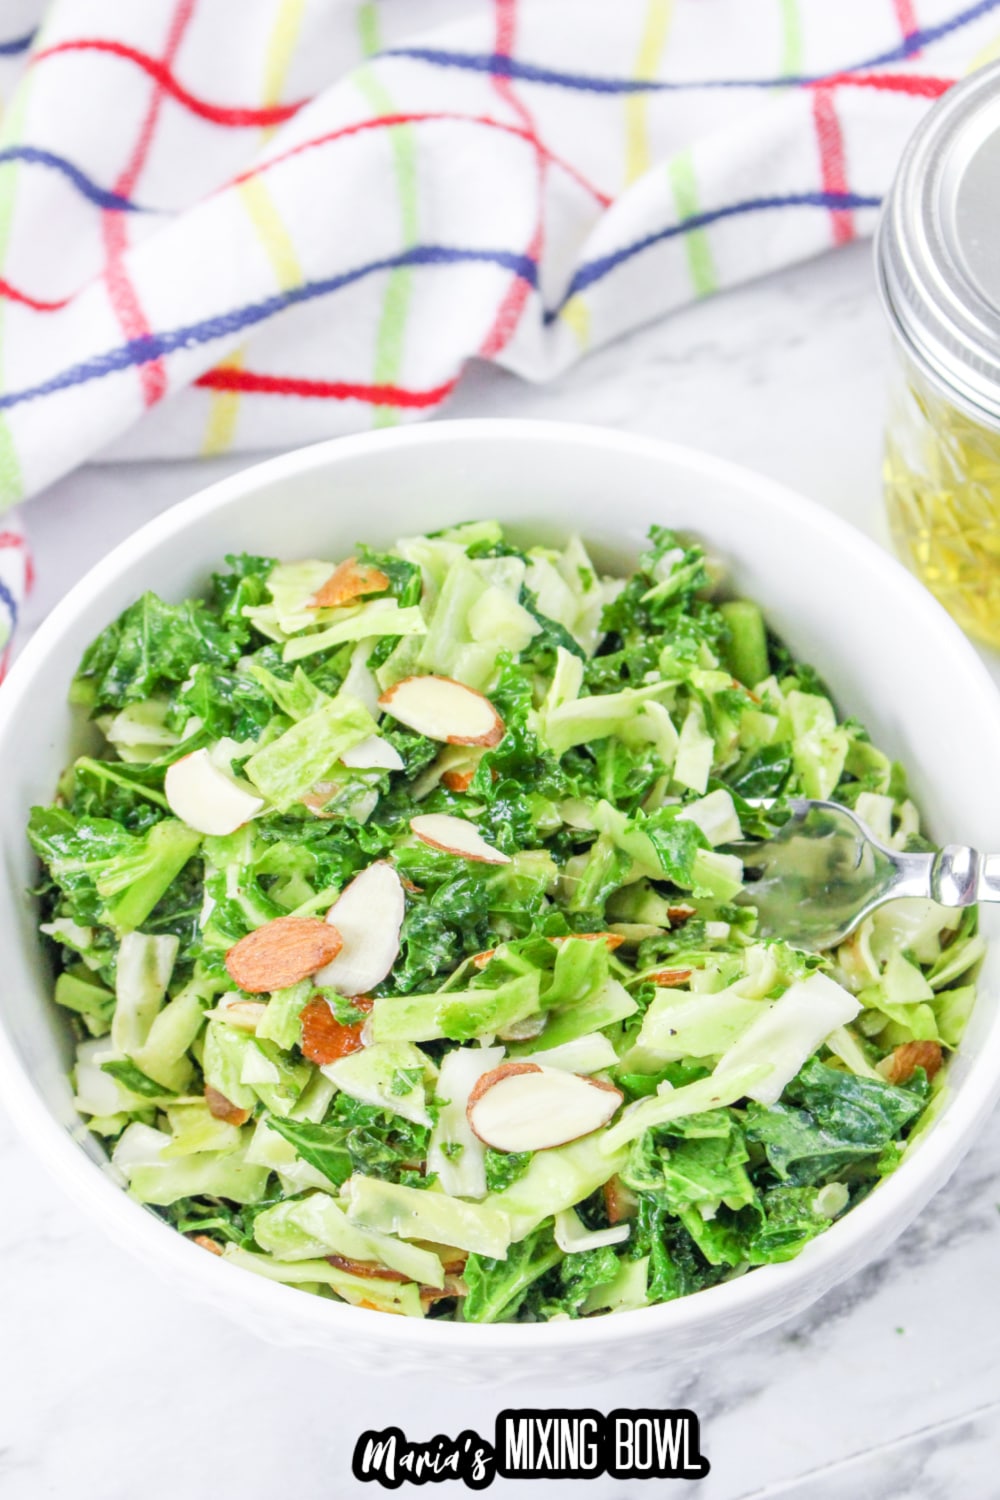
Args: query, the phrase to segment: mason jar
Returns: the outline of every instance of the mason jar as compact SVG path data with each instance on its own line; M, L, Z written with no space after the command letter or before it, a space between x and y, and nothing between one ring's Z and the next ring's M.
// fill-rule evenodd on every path
M884 486L891 533L901 557L971 635L1000 647L1000 64L982 69L948 92L929 112L908 145L883 210L876 238L876 267L882 300L892 328L895 352L884 453Z

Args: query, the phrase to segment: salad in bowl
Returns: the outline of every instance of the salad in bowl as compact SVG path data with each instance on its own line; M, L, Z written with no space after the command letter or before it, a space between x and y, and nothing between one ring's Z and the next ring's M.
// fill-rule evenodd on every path
M825 684L768 629L756 602L732 596L702 547L657 527L629 577L604 576L576 536L562 546L517 545L497 523L476 521L339 558L286 561L243 554L221 562L206 596L174 604L145 593L86 648L71 693L102 741L66 769L53 804L32 809L28 836L40 862L41 930L56 962L55 998L75 1027L75 1106L106 1145L123 1188L210 1254L279 1282L376 1311L467 1323L568 1321L671 1301L796 1255L893 1172L933 1111L973 1002L982 944L974 914L907 900L882 908L836 949L820 956L759 935L738 847L778 825L789 796L831 798L855 809L885 843L926 848L904 771L835 708Z

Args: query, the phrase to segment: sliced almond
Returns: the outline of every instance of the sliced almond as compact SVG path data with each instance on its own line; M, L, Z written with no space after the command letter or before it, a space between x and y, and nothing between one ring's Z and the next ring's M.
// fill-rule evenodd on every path
M351 602L366 595L383 593L390 587L390 579L383 571L371 565L360 563L355 558L348 558L340 564L307 603L307 607L313 609L337 607Z
M559 1146L591 1133L607 1124L622 1102L623 1094L610 1084L526 1062L507 1063L482 1076L468 1097L467 1118L474 1133L488 1146L504 1152L536 1151Z
M607 931L603 932L575 933L556 936L549 940L559 946L572 939L578 939L595 942L604 941L609 950L613 951L622 945L624 938L620 933Z
M285 916L270 921L244 937L227 952L225 962L228 973L240 989L248 993L264 993L286 988L315 973L334 958L341 949L343 939L335 927L320 918Z
M484 969L498 951L494 948L472 956L471 961L474 966L478 969Z
M467 791L476 774L474 768L462 771L456 770L445 771L441 777L441 783L447 789L455 793L463 793Z
M444 1247L448 1252L448 1258L443 1260L443 1266L446 1276L462 1276L466 1266L469 1252L454 1250L449 1247Z
M388 741L377 735L371 735L341 754L341 761L344 765L354 769L375 769L397 771L404 768L404 762L398 751Z
M889 1083L900 1084L908 1082L919 1067L925 1070L928 1080L932 1080L942 1065L943 1057L940 1043L933 1041L915 1041L899 1045L878 1066L878 1071Z
M210 1114L215 1118L234 1125L241 1126L250 1118L251 1110L234 1105L224 1094L207 1084L203 1093Z
M164 791L171 811L188 826L208 836L225 836L234 832L264 807L263 800L240 787L232 778L212 763L208 750L203 748L183 757L168 768L165 776Z
M310 790L301 799L302 803L313 813L318 817L328 818L333 817L334 813L327 813L325 809L333 797L341 788L341 784L327 780L321 780L316 782Z
M410 828L415 835L428 845L443 852L474 861L500 865L510 863L510 857L494 848L485 841L474 824L465 819L445 814L423 814L410 819Z
M465 1281L459 1276L446 1275L444 1287L438 1289L427 1286L420 1286L420 1300L425 1309L439 1301L454 1297L460 1298L468 1295L468 1287Z
M542 1072L540 1065L530 1062L520 1062L510 1061L501 1064L497 1067L482 1074L476 1082L469 1094L467 1108L471 1109L483 1096L486 1092L505 1079L528 1074L538 1074Z
M223 1248L219 1242L204 1234L195 1234L186 1236L195 1244L213 1254L221 1257L223 1254Z
M615 1226L630 1217L635 1205L634 1197L616 1174L603 1185L602 1193L609 1225Z
M688 982L692 974L692 969L668 969L664 968L644 976L657 986L667 988L678 987Z
M406 1282L410 1279L400 1272L373 1262L362 1262L336 1254L329 1254L325 1258L334 1267L355 1276L402 1283Z
M395 869L383 860L369 866L351 881L328 911L326 919L342 937L343 943L334 959L316 974L316 983L321 987L329 987L346 996L363 995L387 978L399 953L400 931L405 913L405 898L401 881Z
M379 705L400 722L431 739L454 745L475 745L491 748L499 743L504 733L504 724L492 703L479 692L451 678L429 675L404 678L385 691L379 699Z
M308 1060L322 1068L363 1048L362 1034L365 1023L361 1022L351 1025L345 1025L337 1020L329 1003L323 997L316 997L299 1012L302 1024L301 1051Z
M485 752L483 747L453 744L442 747L434 761L412 782L411 791L413 799L418 802L424 800L438 785L443 783L447 772L463 773L467 771L475 772L482 756Z
M686 904L677 904L667 907L667 914L671 927L681 926L696 914L696 908Z

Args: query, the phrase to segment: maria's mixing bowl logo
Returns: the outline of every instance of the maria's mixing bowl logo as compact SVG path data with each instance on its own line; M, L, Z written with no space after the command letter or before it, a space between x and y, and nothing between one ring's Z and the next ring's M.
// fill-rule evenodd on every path
M486 1489L498 1475L505 1478L591 1478L604 1473L620 1479L659 1478L700 1479L709 1473L709 1461L701 1454L698 1416L688 1410L617 1410L605 1415L592 1409L503 1410L497 1417L493 1443L467 1429L454 1438L440 1434L424 1442L408 1440L399 1427L364 1432L356 1443L352 1465L355 1478L393 1489L405 1482L418 1484L458 1479L472 1489Z

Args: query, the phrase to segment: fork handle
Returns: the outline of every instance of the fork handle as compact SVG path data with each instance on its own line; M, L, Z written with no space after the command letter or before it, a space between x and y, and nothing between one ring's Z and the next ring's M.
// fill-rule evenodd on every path
M897 855L894 860L897 876L892 896L919 896L932 899L946 907L964 907L979 902L1000 902L1000 855L984 855L969 846L949 845L934 853Z

